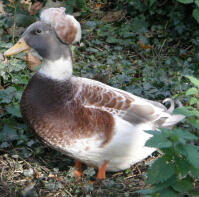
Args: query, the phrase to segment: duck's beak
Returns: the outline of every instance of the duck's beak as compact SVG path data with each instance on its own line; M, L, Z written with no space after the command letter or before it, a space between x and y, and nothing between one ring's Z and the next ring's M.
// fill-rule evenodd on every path
M30 50L30 46L27 44L23 38L21 38L15 45L6 51L4 53L5 58L7 56L15 55L19 53L24 51L28 51Z

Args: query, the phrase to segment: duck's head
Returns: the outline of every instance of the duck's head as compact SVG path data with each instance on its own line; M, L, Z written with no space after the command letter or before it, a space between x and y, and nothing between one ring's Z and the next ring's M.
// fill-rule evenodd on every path
M7 50L4 54L4 56L9 56L17 54L23 51L26 51L32 48L44 59L44 61L40 68L39 73L45 76L46 77L56 80L65 80L69 79L72 75L72 61L71 52L70 48L68 44L63 42L58 36L54 28L50 25L46 23L39 21L40 22L36 22L29 26L23 34L21 38L14 46Z
M23 51L30 50L28 49L32 48L37 51L40 56L44 59L44 63L43 63L39 72L44 75L50 78L58 80L64 80L69 78L72 74L72 64L71 51L69 45L80 41L81 37L81 27L79 23L73 16L65 14L65 8L50 8L43 11L42 12L40 17L42 21L36 22L29 26L23 34L20 40L11 48L4 53L4 56L9 56L14 55Z
M70 48L67 44L62 42L60 38L58 37L56 32L54 28L50 25L40 21L36 22L29 26L23 34L20 40L11 48L4 53L5 56L9 56L14 55L23 51L29 50L31 48L38 52L39 55L45 60L54 61L59 59L63 57L63 58L67 58L71 56Z

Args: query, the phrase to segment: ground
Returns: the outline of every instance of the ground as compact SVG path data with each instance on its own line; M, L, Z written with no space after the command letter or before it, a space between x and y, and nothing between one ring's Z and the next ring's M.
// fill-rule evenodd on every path
M118 1L92 1L76 0L70 2L87 2L86 7L80 8L76 5L70 5L66 9L73 8L77 19L82 24L82 39L79 44L72 46L74 67L74 75L98 80L114 87L119 88L148 99L161 102L167 97L180 100L186 107L192 106L195 110L199 110L198 99L198 94L191 100L189 95L185 96L187 88L192 87L185 75L199 76L199 37L198 24L191 16L192 6L180 4L175 1L156 1L138 0ZM5 8L7 16L0 16L0 116L1 120L0 125L0 197L34 197L99 196L139 196L135 191L147 188L151 185L146 185L145 181L147 169L159 154L155 152L152 156L124 171L116 173L107 173L107 180L95 182L96 170L92 168L84 168L85 177L77 181L73 175L74 167L74 160L46 147L35 138L26 127L20 114L19 105L21 95L32 74L39 68L34 66L40 61L29 55L28 60L25 54L10 58L6 65L3 58L3 52L14 44L31 21L38 20L37 10L33 8L34 16L19 8L18 4L11 4ZM195 123L192 119L177 126L183 129L187 129L198 136L199 122L194 114ZM198 184L195 180L196 190L198 192Z
M134 191L141 189L146 188L144 181L144 173L148 168L148 164L155 158L152 156L143 161L133 166L128 170L114 173L107 173L107 179L102 181L95 181L96 174L96 170L85 166L84 173L86 177L76 180L73 173L74 169L74 160L40 144L39 147L43 149L43 153L38 155L33 154L36 152L31 148L26 150L23 148L14 148L6 151L0 148L0 172L1 176L0 189L1 197L16 197L20 196L31 197L35 197L40 196L45 197L88 196L140 196Z

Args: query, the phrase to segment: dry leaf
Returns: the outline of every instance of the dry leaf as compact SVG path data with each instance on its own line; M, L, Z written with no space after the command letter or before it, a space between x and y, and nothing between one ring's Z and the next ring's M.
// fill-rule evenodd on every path
M100 9L102 7L102 3L96 3L96 5L95 5L97 9Z
M17 27L15 30L15 36L17 36L17 37L21 35L22 35L22 34L25 30L25 28L23 27ZM14 27L13 26L9 28L8 27L7 31L9 35L12 35L13 33L13 29Z
M15 0L9 0L10 4L14 4L15 2Z
M32 71L34 71L38 65L39 66L41 63L41 62L39 58L35 56L30 53L29 52L26 56L26 61L28 68Z
M153 49L151 45L149 44L145 45L147 44L145 44L141 41L139 41L139 45L142 49L146 50L147 49L151 49L152 50Z
M65 7L65 1L59 1L47 0L46 4L45 5L44 9L48 8L52 8Z
M4 57L2 53L0 51L0 60L3 61L4 59Z
M5 15L4 5L2 1L0 1L0 13L1 15Z
M102 19L102 21L107 22L113 22L122 20L125 16L126 15L126 11L120 10L118 11L108 12Z
M20 4L24 5L28 7L28 10L29 12L32 4L31 0L21 0L20 3Z
M41 10L43 6L43 3L41 2L35 1L37 2L34 2L31 6L30 11L30 15L35 15L37 11Z

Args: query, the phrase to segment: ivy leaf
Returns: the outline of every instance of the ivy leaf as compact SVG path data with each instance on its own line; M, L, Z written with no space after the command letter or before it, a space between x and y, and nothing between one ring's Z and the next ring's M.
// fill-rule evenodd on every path
M193 189L193 184L192 182L193 180L189 178L181 180L177 182L175 183L177 184L172 185L173 189L177 191L178 192L185 192L189 191Z
M199 8L195 8L192 13L193 18L199 23Z
M155 0L150 0L149 2L149 6L152 7L152 5L157 1Z
M190 88L187 90L185 95L188 96L198 94L199 90L197 88L193 87L191 88Z
M178 2L186 4L193 3L193 0L177 0Z
M14 104L12 105L7 107L6 111L13 116L15 116L20 118L23 116L21 116L19 104Z
M186 75L185 77L189 79L195 86L199 87L199 80L194 77ZM197 22L199 22L199 9L193 9L196 10L197 10L197 20L198 18ZM194 12L195 11L193 11L193 12ZM194 18L195 18L195 17L194 16Z
M194 1L198 8L199 6L199 0L196 0Z
M165 181L169 179L170 177L174 175L175 171L175 169L174 165L168 164L166 162L164 158L160 158L156 160L152 165L148 172L148 178L147 182L151 184L157 184Z
M187 158L189 162L190 163L196 168L198 169L199 167L199 153L197 149L194 145L188 144L184 147L185 153L186 151Z
M5 125L0 133L0 141L7 141L11 140L9 141L17 140L18 138L18 136L16 130L12 128L7 125Z
M13 97L15 96L16 90L14 87L9 87L9 88L2 90L0 90L0 102L3 103L10 103L11 102Z

